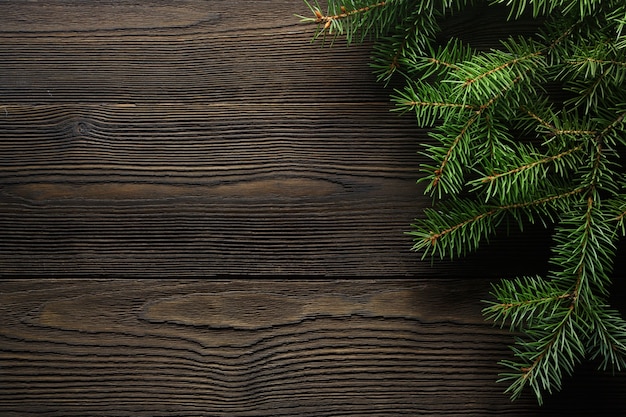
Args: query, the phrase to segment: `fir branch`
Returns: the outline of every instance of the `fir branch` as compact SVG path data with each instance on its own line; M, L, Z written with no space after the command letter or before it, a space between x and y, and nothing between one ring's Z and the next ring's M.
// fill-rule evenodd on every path
M461 117L455 110L463 111L467 114L474 113L480 109L472 105L456 102L449 100L453 94L451 86L442 85L437 88L427 83L419 81L408 84L403 91L397 90L395 94L392 94L391 99L396 105L394 110L403 112L410 111L414 111L418 119L422 121L423 126L431 126L444 118L447 119Z
M531 207L548 206L558 200L568 198L586 191L588 188L579 188L528 201L493 207L480 204L472 204L471 201L457 200L451 202L437 210L426 210L427 219L412 225L417 229L429 232L407 232L416 237L413 249L417 251L424 251L425 256L436 248L441 257L448 256L452 258L460 253L456 251L469 243L461 241L467 236L472 236L474 241L473 249L477 248L479 241L476 237L489 235L489 232L493 232L500 221L483 224L479 224L488 219L509 212L519 219L520 213L513 213L520 210L527 215L531 214L524 211ZM472 228L473 232L468 232L461 235L460 242L454 242L455 234L466 228ZM446 238L452 240L441 245L441 241ZM470 216L462 217L466 214L471 214Z
M425 241L432 246L436 246L437 242L442 238L455 232L462 228L474 223L478 222L488 217L493 216L504 210L498 208L494 208L487 211L474 216L465 220L461 222L450 226L445 229L438 232L431 232L427 239ZM417 249L422 249L420 248L414 248Z
M622 235L626 235L626 220L625 222L626 216L626 210L624 210L612 219L612 220L616 222L617 227L622 229Z
M317 8L314 9L314 13L316 17L315 23L323 25L323 30L331 30L331 26L335 21L348 18L354 15L361 14L369 11L375 8L384 6L388 3L385 1L380 1L382 2L375 3L365 6L351 10L347 10L345 6L340 6L341 13L332 15L324 14Z
M570 155L583 149L583 145L582 144L562 152L559 154L545 157L509 170L505 172L497 173L481 178L480 181L484 183L494 181L502 177L507 176L514 175L526 170L534 168L540 165L546 164L563 158Z
M357 32L375 35L374 68L380 81L397 74L406 84L391 95L397 112L414 112L419 126L433 127L423 153L430 161L421 165L426 192L435 197L435 205L412 225L413 249L427 256L453 257L465 255L493 235L504 222L516 222L520 229L536 220L555 226L549 276L500 281L492 290L493 299L482 313L495 323L520 333L513 348L514 359L500 362L509 370L499 380L511 383L506 390L515 399L529 386L541 404L544 394L560 389L562 377L573 372L574 366L586 357L599 360L601 368L626 369L626 321L607 304L618 237L626 235L626 183L619 157L626 145L626 102L621 94L626 88L626 7L622 0L496 0L486 3L507 5L513 18L529 11L536 17L545 17L545 27L535 38L509 38L488 52L478 52L454 37L438 47L439 22L472 5L473 0L390 0L378 3L370 0L329 0L329 12L323 15L318 6L311 8L319 35L344 33L349 43ZM561 92L553 97L551 89L561 86ZM572 95L570 100L562 100L563 93Z
M377 75L377 80L388 83L396 72L402 71L404 76L408 77L414 66L412 60L416 57L420 56L430 49L438 31L440 30L436 15L429 13L418 13L414 11L403 19L401 24L409 29L379 38L374 45L371 65Z
M531 341L517 339L517 347L512 348L515 355L521 362L514 360L504 360L499 363L511 369L512 373L502 373L498 382L510 382L509 386L504 392L511 394L512 399L518 399L527 383L534 392L539 404L543 404L543 391L551 393L561 388L561 382L564 373L569 375L573 373L574 366L581 361L584 356L584 345L578 336L579 323L572 308L561 308L553 312L543 326L526 329L525 333L530 337Z
M524 202L506 205L507 206L501 206L503 209L510 210L529 207L533 207L542 206L555 201L556 200L567 198L581 193L587 190L585 188L582 187L570 190L561 193L540 198L528 202Z
M619 132L623 134L617 136L617 141L612 141L613 143L618 142L626 146L626 138L624 134L624 130L618 129L623 125L626 118L626 111L624 112L618 113L616 117L611 121L606 126L598 135L594 140L600 144L600 141L605 141L609 138L615 133Z
M557 273L553 282L556 288L564 288L574 279L574 286L562 297L568 301L566 306L554 305L549 316L542 318L541 322L550 322L549 328L535 321L523 330L530 340L518 339L514 350L515 356L522 361L502 361L503 364L515 372L503 374L501 380L513 381L507 391L517 398L526 384L530 385L541 403L543 390L560 389L562 370L569 374L573 373L573 366L581 360L586 350L582 341L592 335L615 344L613 334L601 329L599 333L593 331L598 325L603 326L602 321L598 321L599 316L586 313L597 311L603 302L594 295L594 288L605 296L606 275L612 254L610 249L613 245L610 240L603 245L597 245L598 239L606 239L605 223L601 222L602 214L598 208L595 193L590 193L586 200L586 209L582 218L583 224L578 226L579 218L576 212L571 213L569 219L559 231L558 258L554 261L563 267L562 271ZM592 267L599 258L602 270ZM572 233L582 232L575 240L571 239ZM536 304L541 304L541 295L535 299ZM597 249L607 244L609 249L605 250ZM608 362L615 363L616 359L609 358ZM523 314L524 310L516 313Z
M545 120L535 113L530 110L526 108L522 108L530 117L538 122L541 126L545 128L554 136L572 135L577 136L583 136L594 135L598 132L594 130L576 129L565 129L559 128L549 122Z
M409 42L409 36L407 35L401 38L400 43L396 43L395 50L390 58L389 53L386 48L378 50L375 46L372 66L377 74L377 81L382 81L389 82L394 74L400 69L401 65L400 61L406 49Z
M606 370L620 371L626 369L626 323L617 310L611 309L604 305L594 309L589 309L589 313L592 317L586 319L591 323L595 324L588 340L586 349L590 352L590 360L600 360L599 369Z
M441 192L459 191L459 187L446 187L443 191L441 187L437 188L439 186L446 168L449 164L454 152L458 145L467 135L468 131L473 124L479 120L481 114L487 107L481 107L472 117L467 120L458 133L452 140L439 165L433 172L434 177L426 190L439 189L439 197L441 197Z
M598 66L602 67L609 66L623 67L626 68L626 62L618 61L614 59L603 59L586 56L582 58L576 59L567 60L566 62L571 65L578 67L576 71L581 72L585 69L587 69L586 73L587 72L586 76L590 75L593 76Z
M391 0L376 2L368 0L329 0L327 12L323 13L317 1L313 5L307 0L303 0L313 14L313 17L296 15L304 23L312 23L317 25L317 30L313 40L330 35L335 36L344 35L348 43L353 42L358 33L357 41L363 41L368 35L381 36L390 31L397 23L398 16L404 16L410 5L409 0Z
M457 64L449 62L444 61L440 59L432 57L433 58L428 57L426 61L435 66L442 67L453 70L459 70L460 68Z
M489 69L474 76L470 78L466 78L462 86L466 88L474 84L487 77L491 77L496 73L512 67L525 61L533 59L538 57L542 55L542 51L538 51L521 57L516 57L504 62L493 68Z
M580 157L572 154L579 154L584 148L584 144L581 143L558 154L545 156L535 159L533 154L529 152L518 152L519 155L523 155L524 159L522 159L520 164L501 172L494 172L469 182L475 186L475 190L483 189L486 201L493 198L499 198L503 201L518 199L527 192L527 187L533 187L540 181L546 181L546 177L548 170L545 165L552 164L555 172L561 175L565 175L580 162Z
M432 173L432 177L425 177L431 182L427 187L427 192L431 192L437 190L439 198L445 193L455 193L460 191L459 183L441 182L444 177L444 172L452 159L458 146L464 138L468 138L468 131L495 102L503 97L510 88L513 85L520 81L523 77L517 77L510 82L510 85L501 90L491 97L485 102L479 105L477 110L474 113L462 126L458 132L449 143L446 151L438 166ZM458 171L455 171L451 174L446 177L454 176L458 176ZM470 156L466 151L463 155ZM444 187L440 187L440 184L444 184Z
M522 279L504 280L498 285L493 284L491 294L497 301L485 301L491 306L484 308L483 313L486 317L502 327L508 323L511 331L519 330L524 327L539 322L544 318L553 315L557 308L561 307L563 302L571 300L572 294L569 290L565 290L538 276L536 277L526 277Z
M511 8L511 13L518 17L523 15L529 5L532 5L532 14L536 17L550 14L558 10L561 15L565 15L572 14L577 17L584 17L592 14L601 7L604 0L583 0L577 1L549 0L494 0L494 3L505 4Z
M562 271L556 274L554 282L558 286L567 285L573 278L574 282L573 288L566 294L570 304L560 322L540 339L531 342L518 339L515 354L522 362L506 361L502 363L512 369L520 368L518 372L503 375L503 380L513 380L508 390L514 399L518 397L526 383L531 385L540 403L542 399L542 390L553 387L560 388L561 368L570 374L575 364L582 358L586 349L580 344L581 337L595 337L596 347L600 341L608 346L598 352L606 352L623 345L613 334L607 331L598 313L599 303L596 292L603 296L607 295L608 274L613 256L613 236L603 221L603 213L598 209L599 201L597 190L602 169L602 136L598 135L595 142L596 156L593 160L586 193L585 211L581 219L583 224L578 227L579 218L574 211L568 220L561 223L563 225L555 238L557 242L555 263L563 267ZM524 331L531 337L542 330L532 325ZM611 356L605 362L614 364L623 363L624 359ZM551 318L558 317L559 312L553 309ZM580 320L580 311L587 320ZM561 354L565 346L567 354ZM601 330L593 332L597 327Z
M406 107L412 110L416 107L422 107L445 108L458 108L468 110L472 110L476 111L476 107L468 104L458 103L445 102L441 101L413 101L408 99L403 101L398 101L398 106L402 107Z
M455 38L451 38L445 45L436 47L432 44L427 45L428 49L423 51L417 50L408 50L402 60L402 64L406 69L406 78L418 82L433 78L443 80L448 78L450 72L459 71L461 63L471 60L477 51ZM438 83L440 87L450 83Z

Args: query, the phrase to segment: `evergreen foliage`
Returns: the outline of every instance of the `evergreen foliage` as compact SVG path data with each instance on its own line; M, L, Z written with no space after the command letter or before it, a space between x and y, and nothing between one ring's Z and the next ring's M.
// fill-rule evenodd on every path
M508 222L521 227L531 221L555 226L549 275L504 280L493 286L493 298L484 310L485 316L499 325L509 327L516 335L513 360L504 360L501 380L509 383L508 392L514 400L529 386L541 404L545 394L560 389L563 376L571 374L577 364L584 360L596 360L602 369L623 370L626 366L626 321L607 304L617 241L625 234L626 188L621 161L626 144L626 2L620 0L392 0L376 2L371 0L329 0L326 12L316 3L306 2L313 15L301 19L319 24L315 38L342 35L352 42L375 38L372 66L379 80L386 82L397 75L405 84L391 96L396 110L414 112L420 126L431 127L431 142L423 146L428 162L421 167L427 193L434 197L434 205L412 224L413 249L429 256L454 258L476 249L484 240L495 233L499 226ZM438 42L441 24L453 15L478 5L508 7L510 19L535 18L539 29L534 36L502 39L500 48L480 52L456 38Z

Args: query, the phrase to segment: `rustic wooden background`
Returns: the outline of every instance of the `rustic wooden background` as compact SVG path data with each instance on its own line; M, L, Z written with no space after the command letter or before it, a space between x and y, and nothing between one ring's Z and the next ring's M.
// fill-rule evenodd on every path
M437 415L447 416L626 415L626 376L608 376L587 365L540 409L529 395L512 404L496 379L512 336L484 321L480 313L492 280L545 269L546 246L537 245L548 233L532 229L524 238L501 239L472 257L454 263L421 261L404 232L429 202L416 184L419 144L427 140L410 115L389 113L388 90L375 82L368 66L370 45L326 48L310 43L313 27L300 25L294 15L308 13L301 0L135 0L105 1L69 0L36 1L8 0L0 2L0 277L0 416L54 415L356 416ZM486 47L502 24L474 15L463 16L453 29ZM618 306L625 291L616 289Z

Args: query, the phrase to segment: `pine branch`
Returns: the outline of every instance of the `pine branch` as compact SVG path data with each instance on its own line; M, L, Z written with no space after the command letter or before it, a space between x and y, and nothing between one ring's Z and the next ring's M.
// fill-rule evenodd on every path
M394 74L400 71L406 78L413 69L412 58L420 56L430 49L435 40L436 34L440 30L437 19L438 14L422 14L415 10L404 19L400 25L407 28L406 30L389 34L378 39L373 48L372 67L379 81L389 82Z
M346 6L340 5L341 13L330 15L325 15L318 9L313 9L316 16L315 23L323 25L323 30L327 30L332 33L333 27L333 23L334 23L342 19L346 19L351 17L355 15L363 14L370 11L375 8L385 6L387 2L383 1L371 4L347 11Z
M558 127L542 118L535 113L528 109L522 108L531 118L538 122L540 126L546 129L551 136L585 136L594 135L598 133L597 131L593 130L587 130L578 128L570 129L565 129Z
M429 148L430 153L439 164L435 167L424 165L423 168L428 171L432 171L432 175L425 176L422 181L426 180L430 181L425 191L430 192L436 191L438 199L442 197L443 193L454 194L460 192L463 185L461 172L473 163L468 159L472 152L468 152L463 148L459 151L456 150L464 141L466 145L472 138L470 129L477 123L482 113L487 108L483 108L476 111L463 125L457 126L450 124L444 125L448 129L457 131L456 135L450 141L450 136L443 130L443 134L431 134L431 136L439 140L445 147L442 152L434 147ZM452 171L452 174L444 175L444 171ZM456 154L460 157L455 159ZM441 157L438 156L443 153Z
M558 154L537 157L538 153L530 147L521 144L513 145L516 152L506 158L511 159L506 170L499 172L494 172L468 182L474 186L473 190L482 192L486 201L496 198L502 201L517 201L529 193L529 189L536 187L542 181L549 181L546 177L549 173L551 168L554 173L562 177L567 175L581 163L581 152L585 145L581 143L563 151ZM519 149L526 147L531 149ZM500 158L501 161L506 159ZM550 169L547 165L551 165Z
M482 239L494 233L496 228L502 222L504 214L508 213L520 223L525 215L529 218L540 212L543 216L550 217L549 210L554 202L561 199L566 199L586 191L586 188L579 188L529 201L494 207L469 200L457 199L449 202L436 210L430 209L425 210L426 218L412 226L419 231L407 232L415 238L413 250L424 252L424 256L432 255L436 250L440 257L453 257L462 255L465 251L475 250ZM528 208L532 208L536 211L528 212Z
M583 149L583 144L579 145L564 151L556 155L548 156L542 158L519 166L509 170L505 172L497 173L492 174L487 176L480 179L481 182L492 182L503 177L515 175L527 170L559 160L561 160L570 155Z
M491 294L497 301L484 301L491 306L484 308L483 313L486 317L502 327L507 323L513 332L527 326L531 326L541 322L544 318L553 316L557 309L570 302L572 298L572 293L538 276L536 277L526 277L522 279L504 280L499 285L493 285Z
M422 166L429 174L422 179L429 181L426 192L437 192L437 197L441 198L443 194L454 194L460 192L464 184L461 180L464 178L462 171L472 166L474 162L469 159L479 157L479 152L473 152L478 149L475 143L479 142L474 138L489 138L489 129L483 132L479 132L475 129L471 130L489 109L510 90L512 86L523 78L518 77L510 81L509 85L478 106L477 110L461 125L456 125L451 122L442 125L442 134L430 135L439 140L446 149L443 152L435 147L429 147L430 153L438 164L436 167L426 165ZM463 106L453 106L457 108L465 108L472 105L466 103L464 97L462 102ZM458 147L465 142L466 147ZM447 133L454 131L454 136ZM478 129L486 127L480 125ZM474 142L473 146L467 142ZM472 148L471 152L468 147Z
M466 115L476 114L479 108L475 106L450 100L453 95L453 87L445 84L437 87L421 81L416 81L409 84L405 87L403 91L396 90L396 94L392 94L391 99L396 105L394 110L403 112L410 111L414 111L418 120L420 120L423 126L432 126L436 123L449 120L457 120L463 116L458 112L462 112Z
M449 72L454 71L458 71L460 68L459 64L471 60L476 53L470 46L464 44L459 40L455 38L451 38L446 45L436 47L431 44L428 50L422 53L416 53L416 51L407 52L406 56L403 62L408 69L410 77L419 80L425 80L434 77L441 80L447 78Z
M515 398L519 397L525 385L530 384L541 404L543 390L550 392L559 388L563 373L572 374L574 366L584 357L587 350L584 341L590 338L605 343L605 349L597 351L596 355L622 345L620 334L608 330L598 314L587 314L591 312L598 312L605 302L595 294L606 295L605 287L612 257L613 242L607 240L603 246L594 243L599 239L607 239L605 225L596 218L602 216L591 194L587 199L587 208L582 218L583 224L579 226L580 217L575 213L564 223L555 239L559 242L555 262L564 268L555 275L549 289L563 289L573 281L573 286L565 293L558 295L558 291L545 292L545 288L539 288L533 300L531 293L526 301L542 306L546 293L552 295L553 301L567 300L566 304L559 303L550 305L550 314L541 316L547 308L529 313L524 311L529 305L517 305L517 311L508 315L534 314L533 320L523 331L527 339L518 338L514 350L517 361L502 361L512 372L503 374L501 380L511 382L508 392ZM506 300L511 297L510 290L516 289L509 285L500 288L499 296ZM611 356L605 359L607 363L620 364L625 360ZM583 232L573 240L569 238L579 230ZM594 266L596 259L600 259L601 270Z
M312 23L318 25L314 40L327 35L337 36L344 35L348 43L355 41L363 41L368 35L381 36L390 31L397 23L400 16L405 16L410 2L406 0L391 0L375 2L368 0L347 0L343 1L335 0L328 1L328 8L326 13L323 12L318 2L311 4L308 0L303 0L315 17L310 17L297 15L303 23Z
M599 369L604 370L621 371L626 369L626 321L620 317L620 313L616 310L612 309L605 305L601 305L596 309L590 309L588 313L592 316L586 320L594 325L590 337L588 338L586 350L590 352L590 360L600 360Z
M599 181L605 167L603 163L603 134L596 136L595 145L596 156L592 161L590 173L584 176L588 180L586 195L586 208L580 217L575 211L562 221L555 237L556 244L553 262L563 269L555 274L553 281L557 288L563 288L573 281L573 288L561 296L569 300L567 310L554 304L548 319L542 317L542 322L551 322L556 317L562 316L558 324L547 332L545 326L531 322L524 332L531 340L518 339L514 355L522 361L502 361L505 366L518 371L503 375L503 380L512 381L508 391L516 399L526 384L530 385L541 403L543 390L559 389L563 370L569 374L573 373L573 366L581 360L587 350L581 340L590 339L596 348L595 356L606 354L604 363L622 367L626 360L623 356L614 354L615 350L623 348L622 335L625 329L609 330L602 318L609 320L608 315L601 316L604 300L608 293L609 276L614 253L614 237L604 219L604 215L600 209ZM547 297L537 296L526 301L541 305ZM516 305L517 314L525 314L526 305ZM498 294L506 300L510 295L506 290L512 290L510 286ZM542 338L535 338L539 333ZM609 131L609 126L603 132Z
M546 22L535 38L506 38L498 48L482 53L453 37L442 45L437 44L440 22L473 5L473 0L390 0L382 3L360 0L329 0L329 12L324 15L318 5L311 8L319 35L344 33L349 42L371 33L376 40L372 65L379 79L387 82L396 75L406 84L391 95L397 112L413 112L420 127L432 127L423 154L430 161L421 165L426 193L433 195L435 203L412 226L413 250L423 252L423 256L458 257L472 251L492 236L505 221L520 226L537 221L555 226L549 275L501 281L492 288L493 299L483 311L490 320L520 334L513 347L514 359L500 362L509 370L499 379L510 384L506 391L515 399L529 386L541 404L544 394L560 389L562 377L573 372L575 365L586 358L597 359L603 369L626 370L626 321L607 303L618 239L626 235L626 187L620 157L626 147L626 102L623 93L626 89L626 4L621 0L495 0L487 4L507 5L512 19L528 12ZM560 95L551 95L555 86L562 86ZM566 92L571 99L561 99Z
M530 340L517 339L517 347L512 348L516 357L521 361L504 360L499 363L511 369L512 373L502 373L498 382L510 382L509 386L504 392L511 394L512 399L518 399L525 386L529 385L535 394L539 404L543 404L543 391L551 393L560 390L563 374L571 375L576 364L580 362L584 356L584 345L578 336L580 323L576 321L573 308L562 308L552 312L541 327L535 327L524 330Z
M621 209L623 210L616 216L612 219L616 222L616 227L622 230L622 235L626 235L626 210Z
M556 11L563 15L573 14L579 17L589 16L602 7L603 0L586 0L565 2L561 0L535 0L531 1L525 0L495 0L494 3L505 4L511 8L511 13L518 17L523 15L529 5L532 5L532 13L535 17L552 14Z

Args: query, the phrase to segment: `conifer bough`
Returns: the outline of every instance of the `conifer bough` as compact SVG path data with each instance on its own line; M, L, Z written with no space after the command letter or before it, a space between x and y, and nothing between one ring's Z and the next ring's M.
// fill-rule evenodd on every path
M351 43L374 37L372 67L381 82L397 76L405 85L391 94L395 110L414 112L420 126L430 128L430 142L423 147L428 162L421 166L422 178L435 203L412 224L413 249L426 255L453 258L469 253L504 224L522 225L537 222L554 227L550 267L546 276L528 276L505 280L493 285L493 298L483 312L486 317L516 334L512 359L500 361L506 370L500 376L513 400L529 386L541 405L544 395L560 389L563 376L572 374L576 365L585 359L597 362L601 369L619 371L626 367L626 322L608 302L617 244L626 232L626 184L622 162L626 147L626 2L621 0L391 0L378 2L357 0L329 0L325 12L318 3L305 2L313 14L301 20L319 25L314 38L342 35ZM496 7L508 8L508 19L535 18L539 29L533 36L502 39L500 48L482 52L456 38L437 42L442 22L480 4L489 11Z

